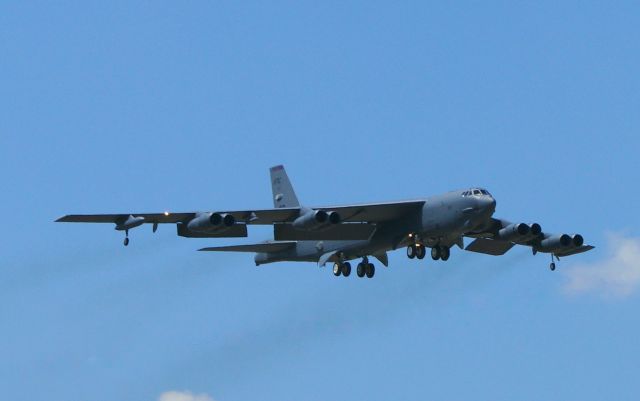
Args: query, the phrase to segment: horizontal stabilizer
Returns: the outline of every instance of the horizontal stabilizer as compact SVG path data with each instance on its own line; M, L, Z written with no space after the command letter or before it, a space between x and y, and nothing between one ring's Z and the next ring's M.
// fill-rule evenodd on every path
M198 250L200 251L229 252L240 252L263 253L275 253L287 250L295 247L296 243L295 241L284 241L280 242L268 242L257 244L227 246L215 247L207 247Z
M376 229L375 225L356 223L349 223L345 224L336 224L326 229L314 231L305 231L299 230L288 224L274 224L274 238L279 241L290 240L295 240L299 241L304 240L367 240L372 236Z
M566 251L562 252L555 252L554 254L559 257L564 257L573 255L589 251L589 250L594 249L594 246L588 245L583 245L583 246L576 248L572 248Z
M484 238L477 238L470 244L464 250L496 256L503 255L516 244L506 241L493 240Z

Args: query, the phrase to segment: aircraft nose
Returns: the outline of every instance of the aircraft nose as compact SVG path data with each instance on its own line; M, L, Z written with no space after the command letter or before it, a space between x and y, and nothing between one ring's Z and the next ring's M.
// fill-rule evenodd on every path
M482 210L486 210L495 211L496 204L496 200L491 196L484 196L478 199L478 205Z
M489 196L488 201L488 209L492 210L490 211L495 211L496 204L496 200L491 196Z

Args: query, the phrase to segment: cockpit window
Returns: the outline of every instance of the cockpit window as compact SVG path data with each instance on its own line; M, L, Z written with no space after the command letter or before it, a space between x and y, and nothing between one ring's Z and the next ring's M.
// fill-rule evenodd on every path
M484 195L491 196L491 195L487 190L483 189L471 189L463 192L462 191L462 196L465 197L466 197L474 195Z

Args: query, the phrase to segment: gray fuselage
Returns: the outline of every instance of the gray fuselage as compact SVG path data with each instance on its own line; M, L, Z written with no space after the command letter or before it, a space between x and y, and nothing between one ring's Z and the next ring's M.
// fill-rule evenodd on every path
M320 241L297 241L295 247L279 253L258 253L255 257L256 265L282 261L305 261L316 262L325 254L335 252L335 256L331 260L349 260L371 255L376 256L405 245L412 241L418 241L429 247L438 245L450 247L458 242L465 233L473 231L487 224L495 211L496 201L488 192L477 194L464 195L469 191L459 190L423 199L424 205L418 212L410 214L400 220L378 225L373 235L368 240L344 241L340 240Z

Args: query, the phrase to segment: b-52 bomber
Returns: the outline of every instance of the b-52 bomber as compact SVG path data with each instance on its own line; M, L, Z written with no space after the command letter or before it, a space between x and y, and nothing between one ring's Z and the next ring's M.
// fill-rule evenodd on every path
M247 237L248 225L272 225L274 230L274 240L261 243L203 248L199 251L228 252L255 252L255 266L282 261L297 261L316 262L320 267L332 261L334 275L348 277L351 273L351 260L361 259L356 268L357 276L372 278L376 268L369 258L373 257L388 267L387 251L405 248L409 259L423 259L429 247L432 260L448 261L453 245L463 250L491 255L503 255L516 245L529 246L534 254L541 253L551 254L550 270L556 270L555 259L588 251L595 247L585 244L581 234L555 234L544 232L538 223L511 222L493 217L497 200L484 188L472 188L459 190L416 200L323 207L307 207L300 204L284 168L281 164L270 169L274 208L249 210L225 210L180 213L138 213L69 215L59 218L56 222L115 223L115 229L125 232L124 246L129 245L129 230L145 224L152 224L154 233L160 224L176 224L178 236L193 238ZM465 247L465 237L474 240Z

